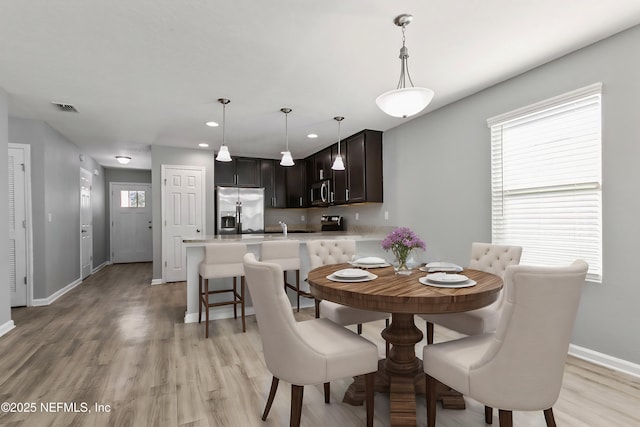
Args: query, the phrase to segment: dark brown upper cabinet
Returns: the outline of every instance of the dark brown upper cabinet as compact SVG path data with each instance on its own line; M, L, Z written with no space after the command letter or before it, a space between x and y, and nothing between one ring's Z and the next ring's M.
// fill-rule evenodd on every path
M285 168L279 165L279 160L267 159L260 159L261 171L261 185L265 190L265 208L286 208L286 175Z
M308 183L310 185L316 182L324 180L331 179L332 151L332 147L327 147L327 148L319 152L312 156L313 160L313 181Z
M307 182L307 162L303 159L296 159L294 166L286 167L280 167L285 170L286 178L287 200L287 208L304 208L309 206L309 196Z
M346 203L373 202L383 202L383 179L382 156L382 132L369 130L365 130L346 139L346 143L347 161L345 162L347 183L346 194Z
M346 140L342 140L340 146L340 150L345 166L345 170L340 171L338 170L332 170L332 193L330 196L330 201L334 204L343 204L348 202L347 197L347 173L346 166L348 163L347 149ZM336 143L331 147L332 151L331 164L332 165L338 153L338 144Z
M216 162L214 168L214 181L216 186L261 187L261 182L260 159L254 158L238 157L234 157L231 162Z

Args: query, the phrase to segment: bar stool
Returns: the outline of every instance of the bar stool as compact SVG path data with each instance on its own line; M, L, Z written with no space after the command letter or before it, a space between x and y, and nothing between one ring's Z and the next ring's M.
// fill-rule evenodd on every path
M299 255L300 241L296 240L282 240L278 241L266 241L261 243L261 261L278 264L283 269L284 285L285 294L288 288L296 292L297 302L297 310L299 313L300 303L300 296L313 298L310 294L304 291L300 290L300 257ZM287 283L286 271L295 271L295 285Z
M242 243L218 243L205 245L205 257L199 266L199 288L200 292L199 313L199 323L201 323L202 311L204 306L206 310L205 315L206 320L205 337L208 338L209 326L209 308L227 305L233 305L234 311L234 318L237 318L237 305L241 305L242 331L246 332L245 313L245 277L243 263L243 258L247 251L246 245ZM233 277L233 287L224 289L214 290L209 290L209 279ZM228 292L232 294L232 299L227 301L213 302L209 302L209 296L215 294ZM237 277L241 276L240 293L238 293L237 286Z

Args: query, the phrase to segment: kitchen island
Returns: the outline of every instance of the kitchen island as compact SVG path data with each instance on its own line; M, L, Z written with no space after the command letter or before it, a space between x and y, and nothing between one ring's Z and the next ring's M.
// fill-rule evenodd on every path
M266 241L281 240L286 239L300 241L300 260L301 264L300 273L300 289L309 291L308 285L304 280L309 270L309 260L306 247L306 241L321 239L356 239L358 256L378 256L391 259L392 255L381 248L380 242L384 239L384 235L378 234L353 234L344 231L334 232L290 233L286 236L281 233L226 235L218 235L201 238L187 238L183 240L186 250L187 292L187 305L184 319L185 323L198 322L198 302L199 283L198 269L199 265L204 258L204 246L208 244L223 244L233 242L241 242L246 244L249 251L260 257L260 243ZM210 312L210 319L233 318L233 309L229 307L218 307ZM212 279L213 288L227 286L232 279ZM248 293L245 302L246 314L254 314L250 295ZM313 299L301 298L301 307L314 307ZM296 295L292 292L288 292L290 301L294 301ZM293 283L293 274L288 273L288 282ZM224 300L224 295L218 297Z

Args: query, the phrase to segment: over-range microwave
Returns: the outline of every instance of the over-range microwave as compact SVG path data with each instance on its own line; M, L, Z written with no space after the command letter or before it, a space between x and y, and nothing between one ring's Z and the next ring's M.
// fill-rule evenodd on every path
M310 199L312 206L327 206L330 202L331 180L324 180L315 183L311 186Z

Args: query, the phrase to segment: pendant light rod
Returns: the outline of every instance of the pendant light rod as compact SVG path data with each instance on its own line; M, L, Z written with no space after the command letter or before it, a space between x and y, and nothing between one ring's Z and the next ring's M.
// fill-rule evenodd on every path
M331 167L334 170L345 170L344 162L341 155L341 122L345 118L341 116L337 116L333 119L338 122L338 152L334 162Z
M223 108L222 133L222 143L220 149L216 158L216 160L224 162L229 162L232 160L227 146L225 144L226 120L226 105L230 103L230 100L225 98L219 98L218 102L222 104Z
M282 166L292 166L295 164L294 162L288 146L288 114L293 110L285 107L279 110L285 114L285 131L286 151L282 152L281 151L282 157L280 164Z

